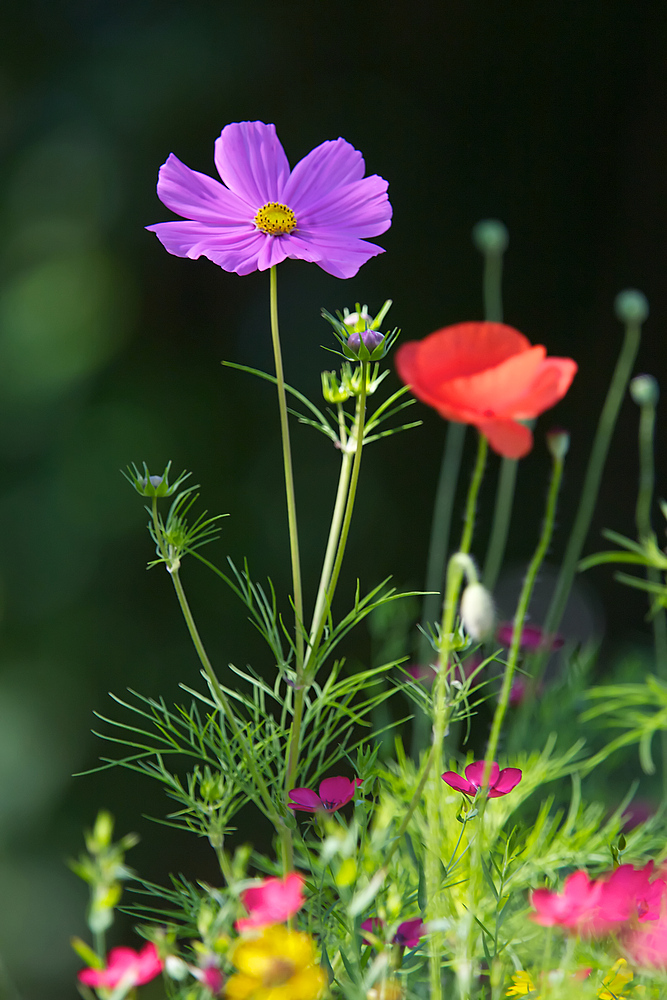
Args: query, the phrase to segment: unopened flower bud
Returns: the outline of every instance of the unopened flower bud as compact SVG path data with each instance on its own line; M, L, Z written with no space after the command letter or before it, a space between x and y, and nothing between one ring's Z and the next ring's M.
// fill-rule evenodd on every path
M354 330L362 329L372 323L373 317L364 309L350 313L349 313L343 317L344 324Z
M553 458L561 460L565 458L570 446L570 436L567 431L560 429L553 429L547 433L546 438L547 446Z
M475 246L482 254L501 254L506 250L509 242L509 234L506 226L499 220L489 219L478 222L472 229L472 238Z
M384 336L379 330L366 329L360 332L354 332L350 334L347 342L347 346L352 353L364 360L372 359L374 351L384 342ZM362 345L366 350L368 357L364 357L364 353L362 349Z
M614 309L616 317L623 323L635 323L640 324L644 322L649 314L649 306L647 298L642 292L635 289L630 289L620 292L616 297L614 303Z
M165 971L170 978L179 981L184 980L189 974L188 965L181 959L174 955L168 955L165 960Z
M655 407L659 398L659 387L656 379L652 376L648 374L642 374L632 379L629 386L631 396L634 402L641 407L646 406Z
M325 401L331 404L337 404L345 402L351 395L345 385L339 382L335 372L331 371L325 371L321 373L322 385L322 391Z
M466 632L475 640L483 640L492 632L495 618L494 602L490 593L481 583L471 583L464 589L460 604L460 616Z

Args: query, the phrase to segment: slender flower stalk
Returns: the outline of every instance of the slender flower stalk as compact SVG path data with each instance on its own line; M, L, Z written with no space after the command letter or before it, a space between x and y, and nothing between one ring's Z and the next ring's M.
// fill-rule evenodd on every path
M279 835L283 846L283 859L286 866L291 868L292 849L290 832L276 808L268 786L256 765L254 753L239 725L228 699L217 678L198 630L180 578L178 560L174 560L166 546L157 511L157 497L153 496L151 512L155 538L171 578L187 628L200 661L211 686L212 691L220 709L226 718L234 737L238 741L246 765L254 781L265 812Z
M601 413L589 461L576 517L544 625L547 635L556 633L561 622L598 496L603 471L619 411L633 367L640 341L642 324L648 314L648 304L640 292L623 292L616 298L616 314L625 324L624 340ZM545 653L540 657L537 675L541 674L546 658Z
M630 385L631 396L640 407L640 417L638 438L640 471L635 520L639 541L646 542L655 538L651 521L651 508L653 503L655 480L654 457L654 440L656 409L659 393L658 384L649 376L644 375L633 379ZM663 606L653 612L652 620L657 674L663 680L667 679L667 614ZM663 780L663 792L667 796L667 732L661 731L661 740ZM653 584L661 584L661 573L656 567L648 566L646 572L649 582Z
M485 759L485 781L490 773L492 763L495 759L501 730L509 702L513 679L521 644L524 623L538 572L546 554L553 533L558 496L561 484L564 461L564 453L560 450L554 448L552 473L541 536L525 577L514 617L512 638L504 674L500 697L495 711Z
M486 438L480 433L476 461L470 484L465 511L464 525L459 551L449 559L441 625L437 675L433 687L434 721L433 729L432 764L426 795L428 815L432 818L428 828L425 871L427 892L427 904L431 920L438 917L440 876L441 872L439 855L440 823L439 819L441 794L440 775L442 769L443 743L452 712L452 705L447 697L447 693L456 611L464 570L461 557L469 554L473 534L477 502L487 457L488 445ZM442 1000L441 966L441 935L435 932L432 936L429 959L431 1000Z
M295 616L295 640L297 684L302 683L304 644L303 621L303 600L296 507L287 406L278 321L277 284L277 271L275 265L270 270L270 319L278 395L286 495Z
M357 398L357 412L353 434L355 439L354 456L344 514L339 536L336 555L326 590L319 622L313 622L313 629L309 641L309 662L317 655L324 630L326 619L332 604L346 547L355 501L363 448L367 391L370 374L370 363L362 360L359 394ZM301 682L297 679L297 684L294 700L294 714L288 742L286 776L286 792L293 787L297 771L306 684L305 673L302 669Z

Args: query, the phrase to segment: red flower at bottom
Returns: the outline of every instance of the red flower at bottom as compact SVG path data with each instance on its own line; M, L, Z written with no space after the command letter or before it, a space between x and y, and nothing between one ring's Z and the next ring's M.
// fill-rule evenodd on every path
M147 983L158 975L162 970L163 964L159 957L154 944L149 943L138 953L131 948L121 947L114 948L109 952L106 969L99 969L87 968L78 973L78 980L86 985L98 988L115 989L122 983L129 988Z
M445 419L473 425L487 438L492 449L505 457L519 459L532 449L532 433L521 421L532 419L553 406L565 395L577 370L577 364L570 358L547 357L544 346L532 346L525 336L510 326L494 322L467 322L440 329L418 342L404 343L397 351L396 364L399 375L419 400L435 408Z

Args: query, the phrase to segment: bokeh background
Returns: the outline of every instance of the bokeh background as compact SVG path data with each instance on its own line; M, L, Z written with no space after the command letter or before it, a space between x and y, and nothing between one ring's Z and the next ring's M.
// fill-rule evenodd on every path
M567 399L538 425L536 450L522 465L509 549L517 566L534 547L547 479L542 433L554 420L573 431L553 561L558 561L621 334L611 307L617 290L642 288L652 304L637 369L660 377L665 366L666 98L667 8L626 2L450 0L446 3L376 0L305 3L272 0L28 0L5 11L0 74L0 525L0 996L30 1000L74 997L71 933L84 934L85 889L65 867L101 805L115 813L119 832L136 829L144 838L130 860L146 877L164 881L168 870L215 879L207 846L154 826L145 815L164 816L169 806L149 783L117 771L76 778L110 748L93 736L94 712L120 716L107 692L137 691L178 700L178 681L197 683L197 667L165 573L144 570L152 552L141 502L118 473L130 461L192 469L208 511L230 513L211 558L248 558L257 578L270 575L283 596L288 587L277 417L272 387L220 366L222 359L269 369L268 277L228 275L208 262L170 258L145 225L172 217L154 195L157 169L171 151L196 170L213 173L213 142L228 121L274 121L292 164L325 139L343 136L364 152L368 171L388 178L395 222L380 242L388 250L345 283L296 260L280 267L281 316L287 379L317 400L320 371L333 361L319 346L331 342L318 310L395 300L390 317L411 340L447 323L481 317L481 261L469 238L473 223L488 216L502 219L511 231L505 285L505 318L553 353L576 357L581 370ZM444 435L443 422L420 406L423 428L374 446L368 453L343 592L350 592L357 574L367 588L391 573L400 587L422 587L430 511ZM306 584L315 585L337 471L337 456L324 439L297 427L294 439ZM214 662L266 667L267 656L231 595L193 563L183 574ZM625 403L587 550L599 548L601 526L633 534L637 412ZM622 648L644 649L649 639L641 595L621 590L603 570L590 574L585 604L603 610L608 628L599 669L609 669ZM494 466L481 500L480 539L489 528ZM350 662L368 659L368 634L350 642ZM665 493L664 426L658 441L658 484Z

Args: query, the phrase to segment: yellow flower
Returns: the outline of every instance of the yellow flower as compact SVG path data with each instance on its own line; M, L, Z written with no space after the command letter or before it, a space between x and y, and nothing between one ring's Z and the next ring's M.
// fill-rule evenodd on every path
M231 958L238 971L229 978L225 992L227 1000L316 1000L323 992L326 980L323 970L316 963L313 941L308 935L290 930L281 925L266 927L258 937L239 939L232 951Z
M535 991L535 986L529 973L525 971L519 971L511 976L513 984L506 992L506 997L515 996L533 996L535 1000L539 1000L538 996Z
M598 994L599 1000L623 1000L622 991L625 987L633 978L633 973L627 967L627 961L621 957L612 967L610 971L603 980L603 990Z

